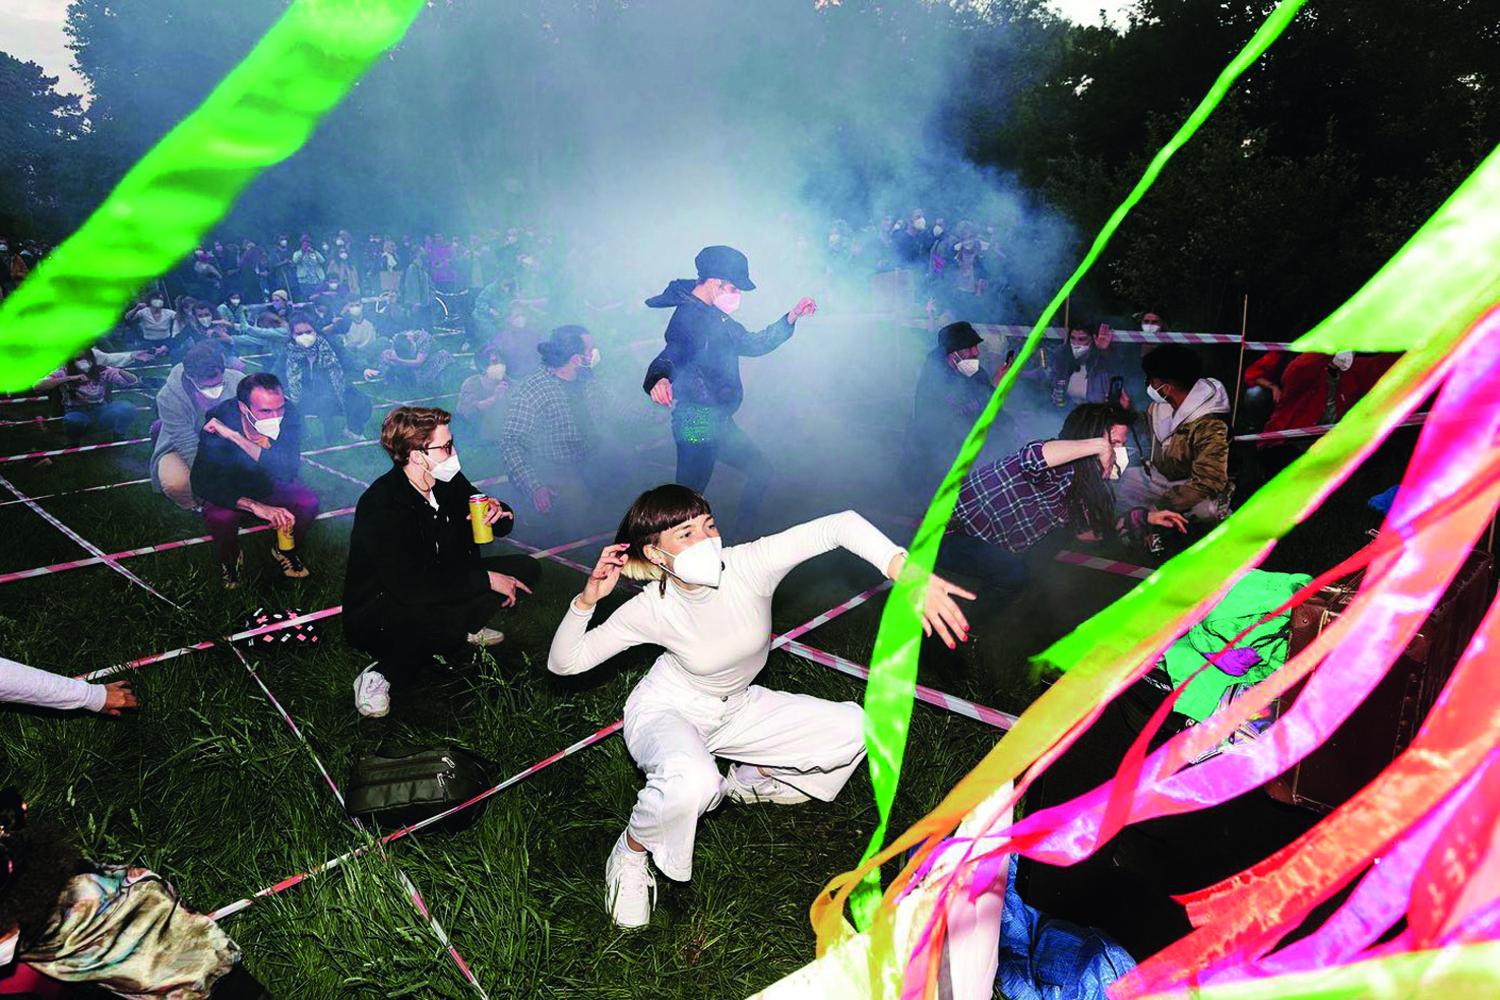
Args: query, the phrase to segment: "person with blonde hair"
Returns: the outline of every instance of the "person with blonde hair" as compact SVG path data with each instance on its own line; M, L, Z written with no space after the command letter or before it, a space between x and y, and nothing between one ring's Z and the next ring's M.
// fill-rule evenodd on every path
M624 515L614 544L604 549L582 593L574 599L553 637L547 668L559 676L584 672L635 645L657 645L665 650L626 700L623 730L627 748L648 779L606 864L606 905L617 925L628 928L649 924L656 889L651 863L675 881L691 878L697 820L726 796L743 803L794 804L835 798L865 755L862 708L854 701L837 703L751 684L765 666L770 646L772 597L782 578L799 564L839 546L857 554L892 580L902 571L907 553L853 510L823 517L746 544L723 549L712 510L699 492L680 485L661 485L639 496ZM968 623L953 598L975 596L933 575L926 588L924 625L951 646L966 639ZM598 602L612 592L621 575L651 583L592 631L588 627ZM725 776L719 772L717 756L736 762Z

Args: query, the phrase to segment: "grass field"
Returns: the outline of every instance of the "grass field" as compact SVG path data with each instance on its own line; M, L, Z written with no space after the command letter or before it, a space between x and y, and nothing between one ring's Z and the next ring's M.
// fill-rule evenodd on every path
M859 773L836 802L789 809L724 805L702 821L692 884L660 882L662 903L648 931L616 932L602 906L602 867L642 780L616 735L491 799L479 823L461 834L422 832L226 918L251 970L280 997L463 997L477 995L406 898L399 872L407 873L491 997L741 997L765 986L813 957L806 908L828 878L856 863L874 818L867 773ZM22 786L34 808L77 830L90 858L146 864L171 879L192 908L209 911L365 842L347 823L312 758L223 645L144 667L132 675L142 707L121 720L8 708L0 714L0 782ZM580 678L553 678L543 666L553 628L583 580L577 571L549 561L534 597L496 622L508 636L495 655L460 664L428 691L402 697L387 720L363 720L354 711L350 682L367 660L344 644L338 617L320 622L321 644L293 655L266 654L254 664L338 783L377 746L461 744L499 763L498 781L619 718L627 691L650 665L655 651L639 648ZM3 584L0 651L14 659L70 675L198 642L238 629L256 607L310 611L339 605L350 517L333 517L314 528L304 553L314 575L293 585L270 565L270 533L247 535L245 587L225 593L209 546L190 545L121 562L183 608L179 612L104 566L93 565ZM1020 621L976 635L975 650L923 660L922 682L1018 714L1035 693L1026 658L1128 589L1130 580L1048 563ZM141 484L45 498L43 508L108 554L202 535L202 524ZM996 742L997 730L919 705L892 827L898 831L923 814ZM1375 519L1362 500L1392 483L1403 459L1399 445L1276 551L1268 568L1316 571L1352 550ZM141 479L148 474L149 444L0 464L0 474L31 497ZM796 571L779 590L773 614L777 632L799 625L878 581L870 567L838 552ZM0 505L0 574L79 559L81 548L21 503ZM837 699L860 699L859 683L783 652L773 652L761 684ZM809 645L868 664L882 597L802 637ZM0 455L62 447L56 423L0 429ZM319 455L316 460L366 482L387 467L378 446ZM838 490L811 496L804 490L778 497L783 524L847 505ZM303 469L327 511L354 505L360 488L320 469ZM499 473L497 457L459 444L472 479ZM39 404L8 404L0 417L13 420L44 412ZM586 564L597 554L592 546L567 554ZM530 541L523 511L514 535Z

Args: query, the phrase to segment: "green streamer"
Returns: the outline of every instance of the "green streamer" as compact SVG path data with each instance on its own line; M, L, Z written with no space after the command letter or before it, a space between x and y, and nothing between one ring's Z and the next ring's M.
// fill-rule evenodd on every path
M141 286L193 251L209 228L225 216L242 189L265 169L289 157L302 147L322 117L337 105L378 56L397 43L425 4L423 0L297 0L239 65L184 119L132 168L89 219L45 261L0 308L0 392L26 389L111 328Z
M881 619L866 692L864 732L878 817L862 862L874 857L883 844L901 770L914 696L921 628L920 607L925 586L935 563L938 547L953 512L959 486L972 467L998 411L1057 311L1102 253L1128 213L1151 188L1173 155L1194 135L1240 77L1285 30L1307 0L1284 0L1223 72L1177 133L1154 157L1139 182L1102 228L1085 258L1048 305L967 438L920 524L902 578L896 583ZM881 895L878 867L867 874L851 897L851 908L858 928L869 929Z

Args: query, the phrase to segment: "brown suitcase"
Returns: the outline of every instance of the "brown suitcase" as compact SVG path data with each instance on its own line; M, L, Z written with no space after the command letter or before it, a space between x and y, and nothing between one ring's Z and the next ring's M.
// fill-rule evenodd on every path
M1325 812L1334 809L1351 798L1409 746L1487 610L1492 594L1492 556L1476 549L1469 556L1423 626L1372 693L1324 744L1291 770L1264 786L1273 799ZM1358 589L1361 573L1324 589L1292 612L1288 660L1301 651L1349 604ZM1304 684L1300 683L1286 693L1285 702L1290 705Z

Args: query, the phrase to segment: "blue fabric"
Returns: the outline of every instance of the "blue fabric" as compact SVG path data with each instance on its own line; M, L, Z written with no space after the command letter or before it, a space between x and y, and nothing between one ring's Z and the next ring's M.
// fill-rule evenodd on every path
M1007 1000L1106 1000L1106 987L1136 966L1134 960L1120 945L1100 931L1049 918L1023 902L1016 889L1017 858L1011 855L999 947L999 964L996 983Z
M1392 507L1400 485L1392 487L1386 491L1371 498L1367 502L1368 506L1383 515L1387 515Z

